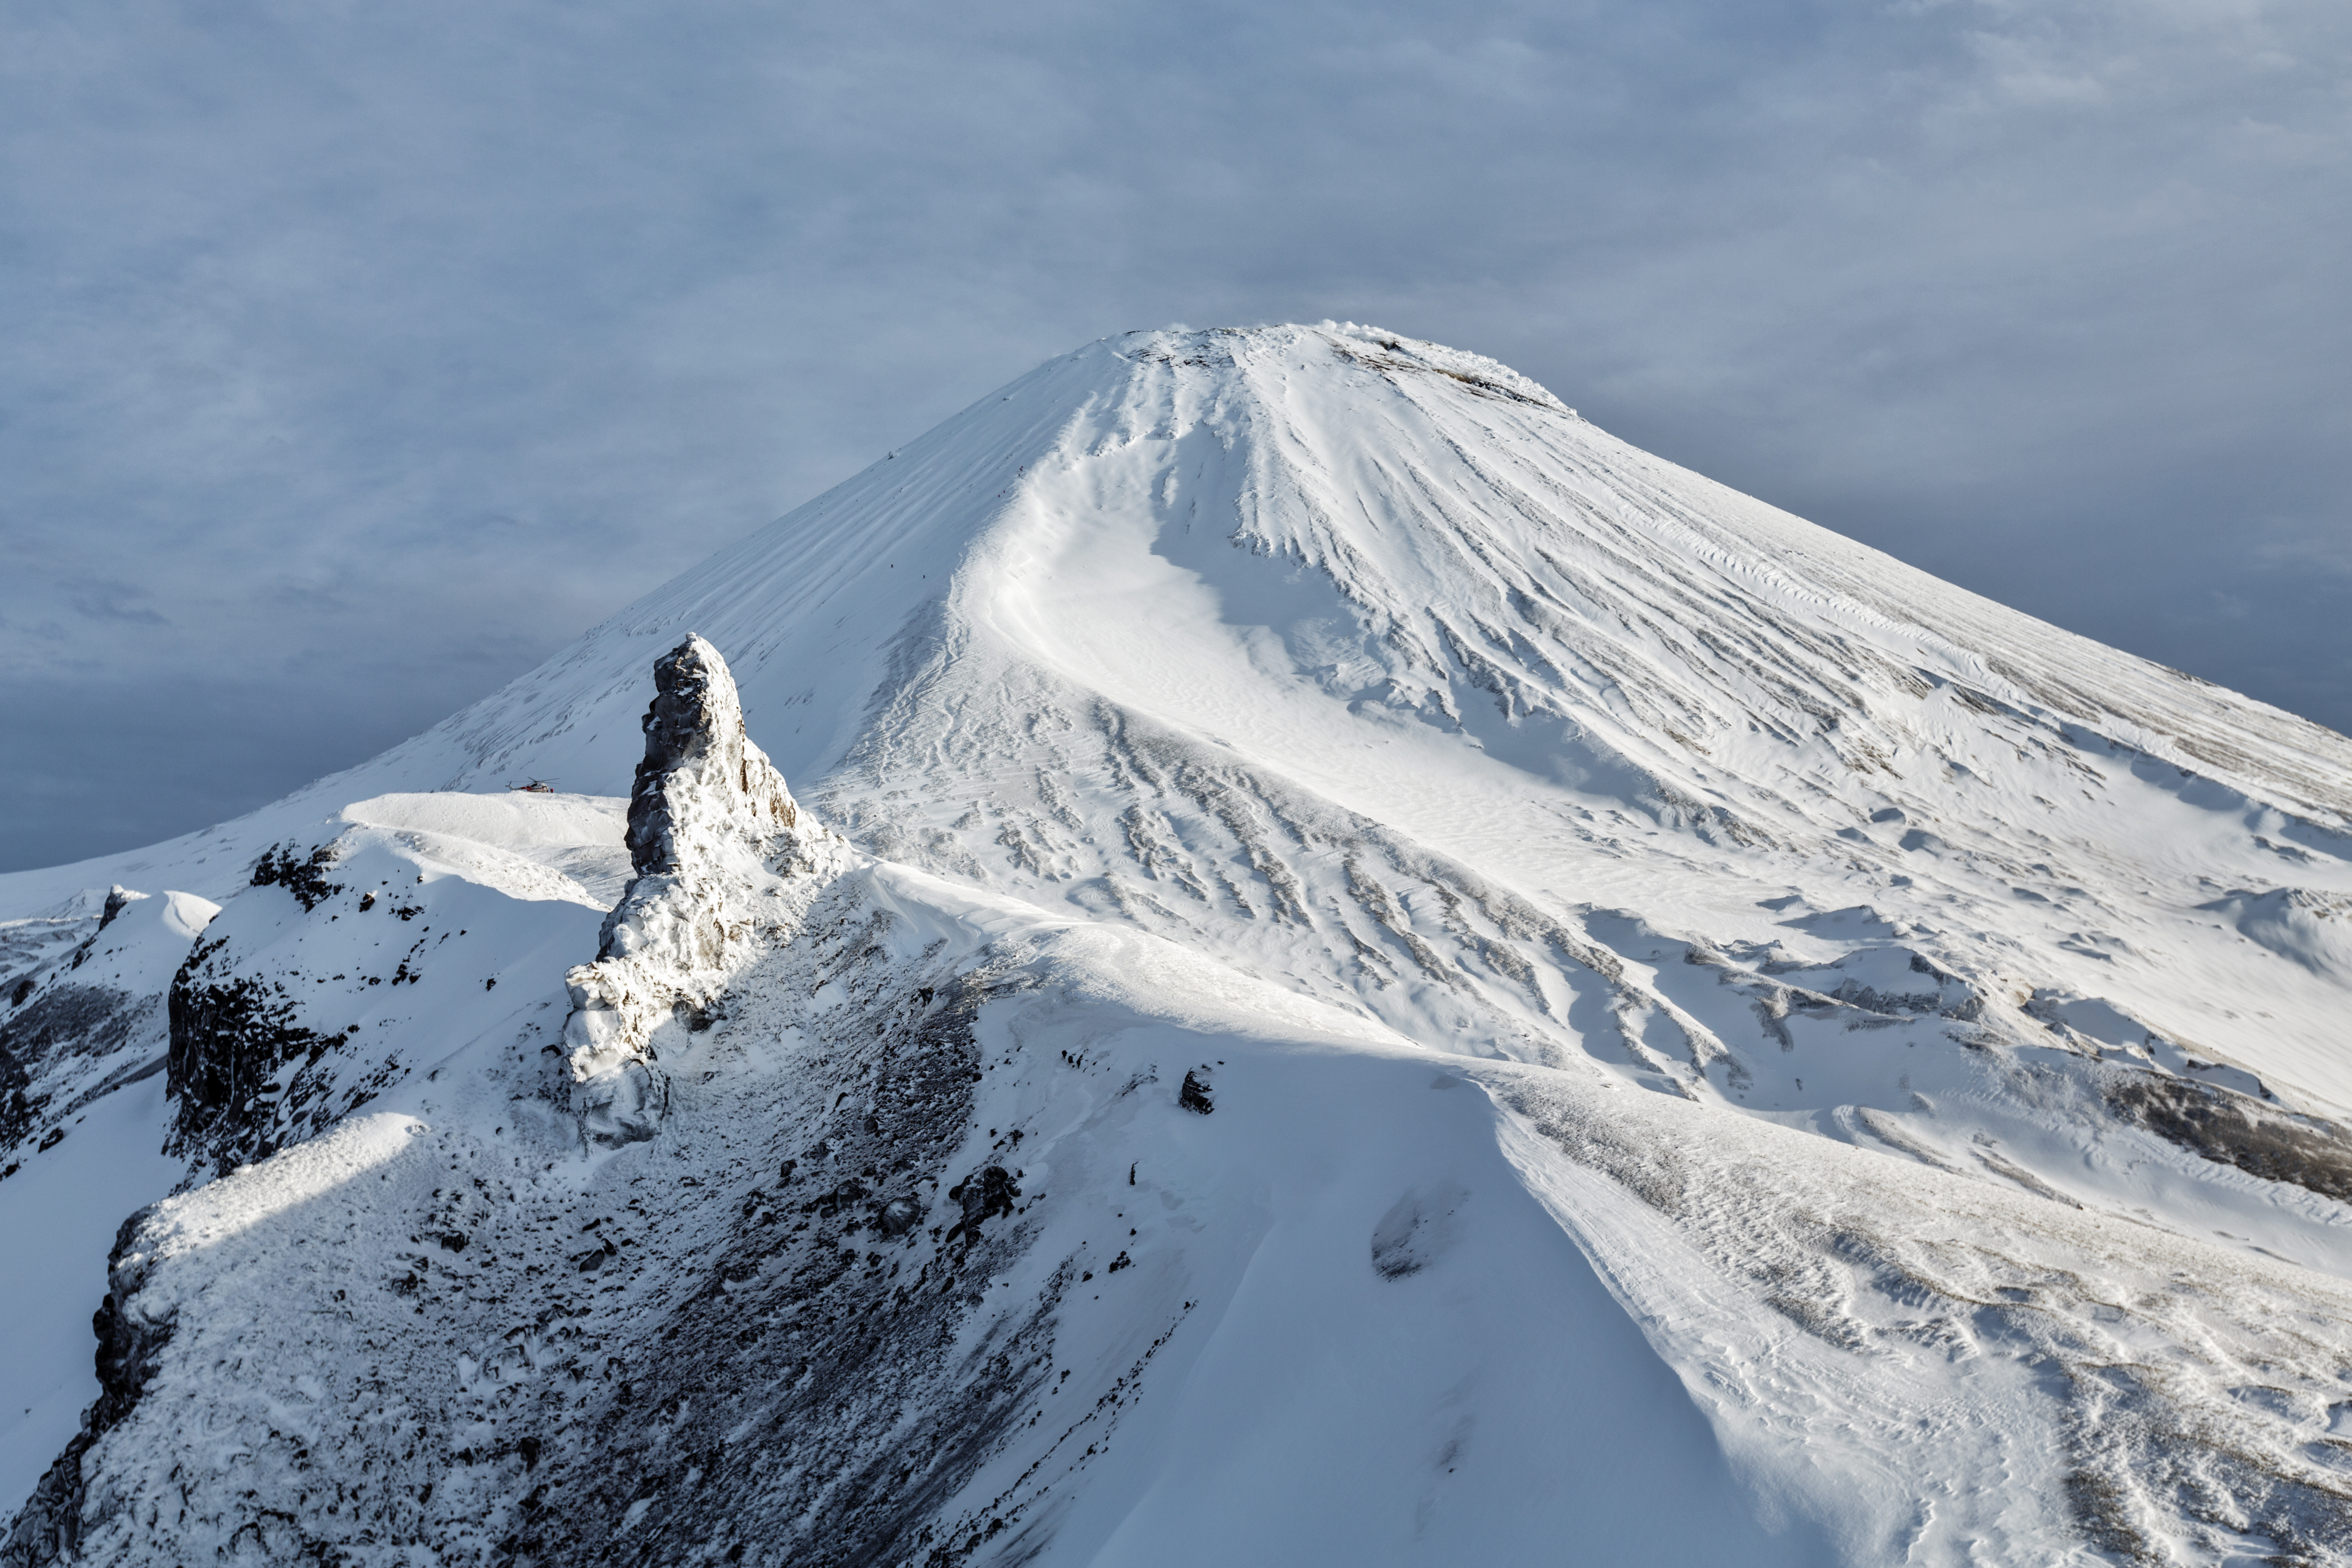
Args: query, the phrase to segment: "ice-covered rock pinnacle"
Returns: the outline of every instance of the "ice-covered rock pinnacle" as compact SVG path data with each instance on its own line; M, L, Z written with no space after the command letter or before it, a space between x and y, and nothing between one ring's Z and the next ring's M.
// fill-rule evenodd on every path
M698 636L692 636L655 663L656 695L643 721L646 751L635 772L628 814L627 841L635 870L639 877L677 872L700 840L748 837L756 842L795 825L799 813L781 774L748 739L735 684L719 650Z
M572 1105L587 1137L602 1142L631 1142L654 1135L667 1100L667 1080L657 1066L662 1030L695 1028L729 978L756 949L755 933L780 918L775 900L783 874L815 872L842 848L835 836L803 819L782 775L747 735L736 687L722 655L700 636L690 636L655 663L656 695L642 721L646 746L632 787L626 835L635 879L604 923L598 959L566 976L573 1007L564 1031Z

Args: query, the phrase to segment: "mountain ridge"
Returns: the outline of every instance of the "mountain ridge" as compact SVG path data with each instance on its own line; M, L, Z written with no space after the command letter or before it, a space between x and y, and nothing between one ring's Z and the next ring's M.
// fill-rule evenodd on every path
M250 1118L182 1203L345 1215L344 1256L391 1283L318 1312L376 1343L421 1313L412 1452L358 1429L305 1449L409 1475L427 1498L370 1503L371 1529L461 1560L634 1560L852 1550L873 1561L1187 1561L1345 1526L1351 1561L1484 1561L1579 1527L1626 1548L1685 1478L1693 1552L1838 1560L2200 1560L2352 1552L2352 1491L2338 1479L2352 1071L2341 1044L2352 870L2344 737L2005 610L1619 443L1503 365L1370 328L1330 324L1109 339L1049 363L609 621L532 673L384 756L146 860L221 904L176 985L270 999ZM708 781L709 868L629 865L614 799L467 794L525 773L609 796L664 776L646 671L705 668L719 727L783 770L771 795ZM604 1123L551 1065L595 1044L562 977L639 922L682 954L718 931L725 962L625 982L629 1049L661 1066ZM353 1375L330 1331L180 1315L157 1386L265 1419L206 1365L283 1358L323 1388ZM1337 1344L1407 1369L1354 1417L1342 1383L1251 1379L1313 1301ZM1580 1388L1657 1468L1638 1486L1581 1430L1500 1392L1511 1357ZM97 1521L121 1531L174 1449L142 1416L92 1447ZM1150 1393L1116 1465L1024 1435L1054 1407L1056 1365L1109 1421ZM181 1228L138 1295L191 1303L229 1264ZM297 1540L360 1551L291 1459L268 1483ZM79 984L57 953L91 913L23 924L32 1007ZM276 1219L252 1225L237 1268L293 1290L292 1249L327 1234ZM910 1460L843 1412L882 1399L957 1458ZM550 1305L520 1362L485 1346L503 1290ZM824 1473L725 1457L737 1426L829 1454ZM29 1056L28 1091L112 1067L51 1040ZM795 798L830 850L786 852L770 817ZM202 1529L233 1540L244 1505L224 1470ZM1531 1478L1568 1465L1617 1480L1549 1495ZM54 893L73 869L0 879L0 900ZM1252 1447L1240 1410L1296 1437L1279 1458ZM631 1498L597 1479L635 1467L667 1479ZM1119 1173L1161 1207L1131 1226ZM1435 1470L1490 1489L1464 1512ZM429 1358L465 1341L456 1391Z
M313 793L382 793L365 786L376 771L394 766L411 770L411 787L503 786L505 771L528 772L536 763L572 765L590 793L623 793L634 757L634 715L623 710L617 735L607 742L604 726L592 727L592 742L604 742L596 752L557 744L579 725L578 705L592 686L615 684L623 673L650 661L657 639L681 627L689 607L724 612L730 604L773 605L774 593L722 585L749 576L769 591L794 558L826 553L840 531L824 531L827 517L860 508L856 517L921 513L929 495L892 507L875 500L902 455L912 462L941 445L968 459L971 447L990 444L985 431L976 442L969 429L1003 404L1043 391L1058 395L1108 357L1125 364L1118 339L1103 341L1048 364L971 405L927 436L656 591L589 632L582 647L559 654L504 689L367 763L340 772L288 798L305 801ZM2032 640L2076 657L2093 651L2120 668L2146 672L2140 683L2200 707L2256 717L2266 738L2290 738L2332 759L2343 756L2344 739L2306 720L2047 625L1950 584L1603 436L1545 393L1542 400L1641 470L1665 471L1696 484L1746 521L1765 523L1769 535L1786 537L1790 524L1832 567L1858 563L1899 577L1902 585L1984 613L2009 633L2032 633ZM2163 723L2144 725L2145 733L2129 732L2130 714L2110 710L2098 698L2066 689L2037 694L2041 680L2020 668L2004 672L1978 658L1974 672L1986 688L2010 683L2070 719L2106 713L2119 722L2114 741L2189 771L2210 770L2226 785L2242 784L2227 776L2239 761L2238 749L2210 736L2176 734ZM2341 788L2324 779L2297 784L2298 795L2286 803L2293 810L2336 831L2351 821ZM845 746L854 720L838 720L824 736L785 758L794 777L823 773ZM1052 412L1026 420L1013 437L1039 455L1051 454L1068 413L1049 397L1042 400ZM545 707L559 681L573 689L574 695L556 700L546 731L533 736L500 714ZM1395 333L1326 324L1326 328L1271 330L1322 338L1402 342ZM618 639L644 647L644 659L608 658L609 669L583 670L593 647ZM900 593L881 617L900 632L911 631L927 601ZM1447 354L1486 374L1525 381L1495 362L1418 343L1421 351ZM748 677L747 706L756 723L765 721L767 701L789 702L796 692L766 699L757 678ZM1919 624L1897 608L1883 604L1869 613L1876 626L1898 629ZM1246 331L1211 333L1135 333L1130 340L1247 338ZM1180 363L1188 357L1165 347L1125 350L1146 363ZM994 521L987 508L968 506L930 521L939 525L980 513L982 526ZM0 890L50 877L51 873L19 872L0 876ZM856 541L864 554L841 561L831 580L861 558L870 564L881 545ZM141 851L77 862L94 870L131 860ZM1025 466L1015 462L1012 473L993 476L1007 480L1021 479ZM205 840L201 832L171 842L193 846ZM610 689L593 696L617 698Z

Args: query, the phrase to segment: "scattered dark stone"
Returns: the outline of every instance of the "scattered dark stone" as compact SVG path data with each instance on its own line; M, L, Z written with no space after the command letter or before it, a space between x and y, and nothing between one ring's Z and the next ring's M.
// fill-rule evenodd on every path
M11 1052L0 1047L0 1144L12 1146L27 1134L47 1102L47 1096L30 1096L28 1076Z
M1013 1200L1021 1195L1009 1172L1000 1165L991 1165L949 1191L949 1198L961 1204L963 1217L948 1231L947 1239L953 1240L960 1233L969 1245L977 1239L982 1222L997 1215L1010 1215L1013 1210Z
M921 1216L921 1208L911 1199L902 1197L886 1205L877 1216L876 1226L883 1235L894 1237L904 1234L914 1226Z
M36 981L29 975L19 980L10 992L11 1007L21 1006L36 987Z
M51 1063L65 1056L98 1057L117 1051L151 1024L153 1014L144 1000L110 987L67 984L53 986L0 1026L0 1142L11 1142L29 1133L47 1098L29 1094L29 1084L46 1074Z
M1107 1272L1118 1272L1124 1268L1133 1267L1133 1262L1123 1248L1112 1262L1108 1266Z
M689 1292L643 1340L649 1352L625 1396L609 1380L585 1388L588 1428L569 1438L550 1432L543 1464L551 1493L574 1477L635 1475L637 1486L575 1488L545 1524L541 1563L650 1564L716 1560L737 1540L751 1543L746 1560L820 1568L921 1563L950 1527L959 1542L985 1529L984 1511L944 1523L940 1512L1002 1447L1052 1373L1052 1300L1040 1298L1025 1313L997 1321L996 1301L971 1285L1016 1257L1024 1233L1013 1225L990 1225L944 1258L900 1267L824 1232L813 1213L801 1226L739 1226L711 1259L706 1288ZM949 1180L945 1163L971 1131L969 1070L980 1058L971 1025L986 988L964 982L914 1006L915 993L861 998L859 1019L835 1018L845 1055L796 1099L824 1124L804 1133L792 1173L833 1172L811 1194L853 1172L871 1194L833 1224L877 1232L885 1196L930 1193ZM958 1184L958 1202L985 1209L991 1184L984 1169ZM977 1311L992 1321L983 1335L965 1331ZM864 1091L845 1105L835 1101L852 1081ZM782 1144L769 1169L782 1175Z
M297 859L291 850L283 845L272 846L258 860L251 875L251 886L283 885L298 900L306 912L311 911L322 901L344 890L343 885L328 882L324 874L336 862L334 845L315 847L306 858Z
M463 1251L468 1243L468 1237L461 1232L449 1232L439 1237L439 1243L444 1249L454 1253Z
M1207 1084L1188 1069L1180 1090L1179 1104L1183 1109L1204 1115L1211 1114L1213 1110Z
M2296 1184L2336 1201L2352 1201L2352 1134L2334 1123L2282 1111L2246 1096L2215 1086L2137 1071L2110 1084L2105 1096L2111 1110L2204 1158L2268 1180Z
M2129 1500L2121 1488L2106 1477L2087 1469L2076 1469L2065 1475L2062 1484L2075 1521L2096 1548L2122 1561L2135 1563L2150 1562L2147 1539L2130 1520Z
M854 1177L843 1181L833 1189L802 1206L800 1212L824 1217L831 1217L854 1205L868 1195L867 1190Z
M51 1129L41 1140L37 1146L37 1152L46 1152L63 1141L67 1135L67 1131L62 1125Z

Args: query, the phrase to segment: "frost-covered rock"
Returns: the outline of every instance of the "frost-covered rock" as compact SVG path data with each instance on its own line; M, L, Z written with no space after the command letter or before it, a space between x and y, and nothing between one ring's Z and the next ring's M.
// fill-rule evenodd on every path
M220 908L213 901L177 890L156 896L116 885L98 897L98 918L64 916L7 923L0 936L17 935L20 951L47 949L51 962L36 965L15 981L0 1011L0 1181L22 1168L25 1160L63 1139L75 1117L105 1095L150 1077L164 1065L166 994L175 973Z
M486 1029L552 1008L545 966L588 950L604 910L576 881L497 843L459 837L467 828L494 839L530 826L503 820L517 810L553 819L555 839L619 834L610 816L591 818L545 796L520 808L501 797L451 796L438 813L439 831L332 820L322 844L275 849L257 865L250 889L229 902L172 979L168 1082L175 1112L167 1146L196 1171L222 1171L319 1135ZM549 860L594 846L540 845Z
M804 824L782 775L747 735L735 684L719 650L699 637L690 637L654 664L656 695L644 717L645 750L629 799L627 840L635 877L604 926L598 960L573 969L567 979L573 1008L564 1029L572 1106L585 1136L599 1142L625 1142L653 1136L669 1100L669 1081L659 1065L661 1031L698 1029L730 978L789 916L787 878L808 879L842 863L842 841L814 823Z
M123 1221L109 1258L108 1291L91 1322L100 1344L94 1359L101 1393L84 1414L81 1428L43 1476L0 1544L0 1568L24 1568L77 1560L89 1494L83 1458L105 1433L129 1415L145 1389L171 1330L170 1320L156 1321L133 1303L148 1259L133 1249L152 1213L143 1209Z

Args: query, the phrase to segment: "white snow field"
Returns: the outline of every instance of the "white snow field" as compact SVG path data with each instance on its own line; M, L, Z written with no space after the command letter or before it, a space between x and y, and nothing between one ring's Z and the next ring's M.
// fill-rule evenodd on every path
M238 821L135 854L0 878L0 1232L9 1258L0 1481L26 1499L0 1562L757 1564L2314 1563L2352 1562L2352 741L2013 613L1623 445L1497 363L1366 327L1332 324L1112 338L1046 364L635 605L509 688L383 756Z

